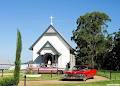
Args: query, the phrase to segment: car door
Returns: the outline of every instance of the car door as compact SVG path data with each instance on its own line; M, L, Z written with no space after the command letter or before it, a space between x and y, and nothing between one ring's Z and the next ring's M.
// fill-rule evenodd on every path
M85 73L88 79L89 78L91 77L91 70L90 69L86 69L85 72Z

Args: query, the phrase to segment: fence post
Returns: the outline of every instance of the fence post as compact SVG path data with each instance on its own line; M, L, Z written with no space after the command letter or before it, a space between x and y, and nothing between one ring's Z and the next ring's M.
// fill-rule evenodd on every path
M110 81L111 79L111 75L112 71L110 69Z
M115 77L115 81L116 79L117 81L116 72L114 72Z
M39 67L38 69L38 75L39 73Z
M52 77L52 69L51 71L51 79Z
M58 75L58 66L57 68L57 77Z
M26 74L24 77L24 86L26 86Z
M3 78L3 73L4 69L2 69L2 76Z

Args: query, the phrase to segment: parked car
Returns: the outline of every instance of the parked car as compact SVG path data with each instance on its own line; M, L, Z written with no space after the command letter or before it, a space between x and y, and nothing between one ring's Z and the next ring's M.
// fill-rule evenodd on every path
M85 81L86 80L90 78L94 78L94 77L96 74L97 70L95 69L90 68L90 67L85 66L81 66L77 65L79 66L74 66L73 68L69 70L64 72L64 79L81 79Z
M35 67L31 68L27 68L27 70L28 74L30 70L32 73L39 73L40 75L40 73L44 74L48 73L46 74L54 73L63 74L64 70L63 68L51 67Z

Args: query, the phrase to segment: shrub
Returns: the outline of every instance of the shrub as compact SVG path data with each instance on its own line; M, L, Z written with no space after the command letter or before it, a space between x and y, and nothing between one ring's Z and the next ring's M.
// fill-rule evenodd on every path
M21 61L20 60L22 48L22 45L21 34L19 30L17 32L17 40L16 53L15 65L14 74L14 78L16 82L16 84L17 86L19 82L20 72L20 65Z
M15 86L16 81L15 81L14 77L3 77L5 78L1 78L0 81L0 86Z

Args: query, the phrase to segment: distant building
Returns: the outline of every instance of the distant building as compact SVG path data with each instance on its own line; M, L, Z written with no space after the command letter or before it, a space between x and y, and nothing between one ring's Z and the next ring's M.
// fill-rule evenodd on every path
M39 65L41 66L43 65L47 67L51 66L61 68L65 68L68 63L70 63L70 66L74 66L75 64L75 57L73 53L73 49L66 41L57 31L53 26L54 25L50 25L45 31L35 42L30 48L31 51L32 49L33 57L33 61L35 66Z

